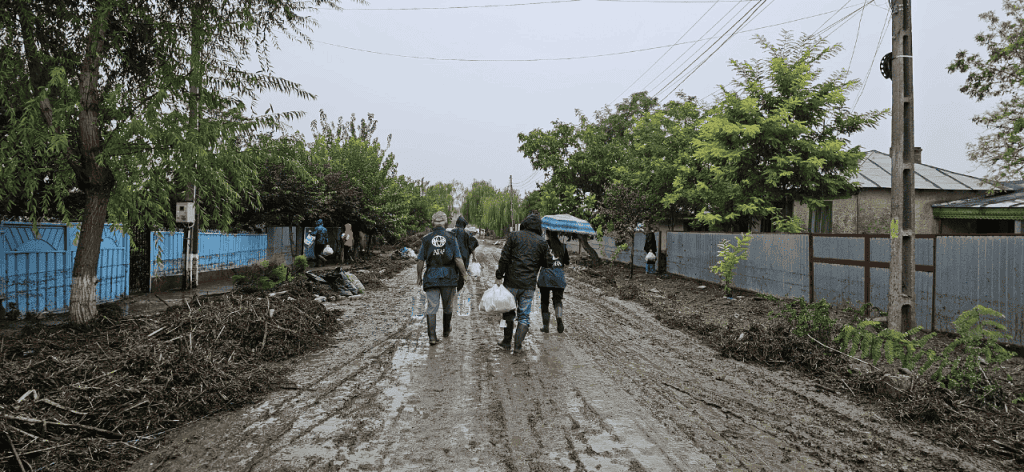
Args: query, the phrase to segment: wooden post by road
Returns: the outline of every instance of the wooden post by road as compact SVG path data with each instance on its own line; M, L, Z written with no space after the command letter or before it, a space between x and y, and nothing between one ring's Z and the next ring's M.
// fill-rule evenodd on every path
M890 0L893 23L893 35L891 68L893 73L892 82L891 185L891 207L890 240L891 245L888 314L888 327L903 332L913 328L915 312L915 223L914 118L911 19L911 0Z

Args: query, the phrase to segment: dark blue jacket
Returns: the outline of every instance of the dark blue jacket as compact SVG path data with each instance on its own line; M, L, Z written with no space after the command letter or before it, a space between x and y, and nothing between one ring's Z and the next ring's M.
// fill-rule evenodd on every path
M316 237L316 243L325 245L328 241L328 233L326 227L323 226L323 219L318 219L316 223L317 225L314 229L314 233Z
M426 268L423 278L423 290L434 288L457 286L460 273L454 259L461 259L461 252L456 237L439 225L421 239L421 244L417 259L426 262Z
M456 238L458 242L463 262L466 263L469 259L470 253L474 251L478 244L475 238L464 229L468 223L462 216L459 216L456 223L456 227L450 231Z
M496 278L503 279L503 285L508 288L523 289L536 289L538 269L552 267L553 261L547 242L541 235L541 220L538 215L530 214L521 224L522 230L511 233L505 241L495 274Z
M542 268L539 273L537 286L547 288L557 288L564 289L566 286L566 282L563 269L569 262L569 256L567 246L558 242L554 243L561 247L561 251L555 250L558 248L552 247L552 243L549 239L548 243L553 261L552 268Z

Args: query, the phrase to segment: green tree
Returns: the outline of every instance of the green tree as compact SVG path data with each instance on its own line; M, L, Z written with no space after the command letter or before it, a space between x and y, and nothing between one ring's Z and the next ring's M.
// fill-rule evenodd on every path
M1024 0L1004 0L1005 20L992 11L983 13L979 16L986 22L988 31L975 36L976 42L985 48L986 54L971 54L961 49L947 69L951 73L955 72L968 73L965 84L960 91L979 101L987 97L1003 97L995 109L974 117L972 121L986 127L990 132L979 137L976 143L968 143L968 158L990 169L989 178L996 181L1024 179L1024 96L1024 76L1021 72L1024 68Z
M679 93L681 101L671 100L659 108L634 118L630 131L632 148L629 159L614 166L612 170L613 182L634 189L644 189L648 195L657 196L656 200L643 202L651 206L639 209L646 214L639 221L646 219L656 222L667 222L677 219L692 217L700 209L688 205L688 201L680 200L667 205L660 198L672 192L678 164L691 160L695 150L695 141L700 125L707 117L708 109L693 97ZM613 207L622 206L618 202Z
M756 40L769 57L745 62L730 61L738 77L733 83L735 90L721 89L725 97L709 112L709 116L699 127L692 157L678 160L672 194L665 195L664 204L685 204L701 209L696 215L697 223L719 229L744 229L756 219L770 218L793 201L802 201L813 207L822 205L824 200L850 196L857 188L850 180L855 174L864 155L858 147L849 148L847 136L876 124L889 110L855 113L846 106L848 94L859 86L859 80L847 80L847 71L841 70L824 79L819 65L835 56L842 48L838 45L828 45L824 39L807 35L796 39L789 33L784 33L780 45L774 45L759 35Z
M613 180L616 166L630 166L633 144L633 136L631 132L634 120L649 113L657 107L657 99L649 96L644 92L638 92L625 99L613 108L607 107L595 112L593 120L577 110L578 124L565 123L557 120L552 122L553 127L549 130L534 129L528 133L519 133L520 151L531 163L534 169L543 170L550 185L546 185L546 195L558 201L555 207L581 218L592 220L597 214L604 187Z
M619 183L612 183L606 187L599 212L602 217L603 225L606 229L605 233L609 234L619 246L624 244L629 247L630 261L630 278L634 272L634 265L632 261L632 255L635 249L635 234L642 223L644 231L650 229L652 219L660 212L660 194L654 193L645 188L631 186Z
M500 236L507 234L508 229L513 222L512 211L520 222L526 215L522 207L522 200L517 191L511 193L507 190L498 190L488 181L475 181L466 192L464 201L460 209L463 217L480 228L485 229Z
M46 208L55 208L65 220L72 213L60 202L76 188L84 194L81 232L72 275L71 318L84 323L96 315L96 275L103 224L108 221L135 227L166 226L173 222L169 204L186 185L196 185L199 199L209 211L198 219L201 226L227 226L254 184L256 173L252 155L240 143L260 127L276 126L281 119L295 118L297 113L253 115L244 103L267 89L310 98L297 84L266 73L245 71L243 65L251 59L265 65L279 35L306 40L305 31L316 23L300 13L319 6L337 7L336 0L288 0L203 3L171 1L125 2L118 0L47 2L12 0L0 13L0 120L0 201L29 203L26 214L38 219ZM36 186L48 178L52 185Z

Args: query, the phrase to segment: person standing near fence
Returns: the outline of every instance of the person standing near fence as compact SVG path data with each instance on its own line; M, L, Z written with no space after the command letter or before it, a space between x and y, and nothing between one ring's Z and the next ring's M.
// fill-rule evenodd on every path
M328 233L326 227L324 227L322 219L317 219L314 231L315 242L314 245L314 266L319 267L326 264L326 258L321 254L327 245L328 241Z
M556 316L557 328L558 333L564 333L563 314L563 295L566 284L563 267L569 264L569 255L566 245L562 243L556 231L547 230L547 242L553 262L552 267L540 269L537 284L541 293L541 305L543 326L540 331L548 334L550 321L549 296L552 297L554 311Z
M432 346L439 342L436 335L436 314L440 303L443 307L443 336L448 337L451 331L451 324L455 295L460 277L468 278L457 239L454 235L444 228L448 218L443 211L433 214L432 221L433 230L422 238L419 252L417 256L417 285L421 285L427 296L427 307L426 311L428 340Z
M645 257L646 261L646 274L656 274L657 272L655 266L657 260L658 254L657 239L654 232L650 229L648 229L644 249L645 254L653 254L654 258Z
M552 267L553 263L548 244L541 235L541 219L538 214L532 213L521 222L521 230L513 232L506 239L495 274L497 281L504 281L503 286L511 292L516 299L517 309L502 314L506 323L503 340L498 344L506 350L512 347L513 335L512 320L517 320L514 336L515 344L513 353L522 353L524 341L529 329L531 306L537 282L538 269Z
M343 249L345 254L345 258L351 262L355 259L353 250L354 244L354 238L352 229L352 225L350 223L346 223L345 225Z

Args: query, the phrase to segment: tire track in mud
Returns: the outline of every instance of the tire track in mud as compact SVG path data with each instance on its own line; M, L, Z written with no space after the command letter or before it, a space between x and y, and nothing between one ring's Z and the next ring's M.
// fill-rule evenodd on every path
M498 314L475 312L469 317L454 317L452 335L434 347L428 345L424 321L410 319L408 295L415 290L412 267L385 283L385 289L341 302L345 327L333 347L298 360L291 378L304 390L275 392L262 404L185 427L156 452L138 461L134 470L224 470L267 471L332 470L415 471L426 470L487 471L888 470L938 464L949 469L989 470L903 433L843 399L815 392L813 383L787 377L785 373L722 358L687 334L666 328L639 304L612 298L569 273L565 301L566 333L541 333L539 292L536 298L524 355L514 356L496 346L501 336ZM467 283L475 303L490 284L500 249L486 243L476 252L483 267L483 276ZM927 454L942 454L944 462L917 460Z
M735 467L752 470L900 470L935 464L939 470L999 470L993 464L981 464L913 437L901 431L898 424L883 421L844 399L816 392L812 382L787 378L785 373L722 358L684 333L662 327L641 305L601 295L602 290L572 279L572 302L580 303L581 313L596 329L580 339L590 347L595 360L628 383L635 397L646 404L654 416L661 418L679 434L688 435L714 457L720 467ZM604 333L617 329L623 332L617 340ZM610 316L593 316L592 310L601 310ZM626 359L626 364L631 369L618 369Z

